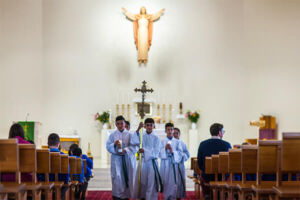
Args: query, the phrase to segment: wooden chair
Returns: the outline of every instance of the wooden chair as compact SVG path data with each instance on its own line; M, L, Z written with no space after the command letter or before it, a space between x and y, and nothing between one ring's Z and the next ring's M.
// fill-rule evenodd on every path
M248 199L247 197L248 195L251 199L252 197L252 185L256 185L256 177L255 179L257 172L257 156L258 146L254 145L242 145L241 167L242 173L242 183L238 183L239 193L239 198L243 200ZM252 178L252 180L247 180L247 176L248 176Z
M293 199L300 198L300 182L299 178L300 168L300 156L299 152L300 148L300 133L283 133L282 147L281 152L280 159L281 157L281 169L279 169L277 173L279 178L277 179L277 183L275 187L273 187L274 192L275 190L276 195L276 199L282 199L284 198L289 199ZM288 180L286 181L281 179L283 174L288 174ZM296 180L292 181L292 174L296 174Z
M41 184L37 182L37 162L35 145L33 144L21 144L19 145L20 165L20 172L23 173L30 173L32 174L32 178L31 182L25 182L26 186L25 185L25 189L27 192L28 196L32 196L33 200L41 199Z
M220 192L220 199L223 200L227 199L228 195L228 192L226 188L226 185L229 183L226 176L227 175L229 174L229 168L228 164L229 156L229 152L220 152L219 155L219 166L218 171L220 175L221 173L222 179L222 181L218 183L218 187Z
M54 174L54 184L55 196L56 200L60 200L61 198L61 190L64 183L65 182L59 181L59 175L61 172L61 157L59 152L50 152L51 168L50 173L53 174Z
M235 175L241 174L242 173L241 166L241 149L230 149L229 152L229 158L228 163L230 178L230 182L226 184L226 188L228 192L228 198L233 200L236 195L238 196L238 186L236 185L243 183L239 180L235 180Z
M49 182L49 175L51 167L50 162L50 154L49 149L38 149L36 150L37 154L37 173L45 176L45 180L41 182L41 181L38 180L41 185L42 194L45 196L45 200L52 200L52 190L54 186L54 184L53 182Z
M276 178L276 174L279 169L280 164L279 159L279 157L281 149L281 141L275 140L261 140L260 142L259 140L259 145L257 159L258 159L257 166L257 178L256 185L252 185L252 189L254 192L255 196L253 196L253 200L255 198L259 200L262 199L268 199L272 198L275 193L274 192L272 188L276 185L276 180L271 181L273 180L266 181L268 180L262 180L262 175L274 177Z
M20 200L26 199L27 197L27 193L25 189L25 184L21 184L20 172L19 163L19 147L17 141L17 139L0 139L0 176L1 178L1 173L14 173L15 175L15 182L3 182L0 179L0 183L4 186L1 192L1 196L5 196L9 195L9 199L11 197Z

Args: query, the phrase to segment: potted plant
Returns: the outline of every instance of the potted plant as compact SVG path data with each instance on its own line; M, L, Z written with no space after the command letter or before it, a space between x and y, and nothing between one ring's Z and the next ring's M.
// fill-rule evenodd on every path
M195 111L196 112L187 111L186 115L185 113L186 119L187 117L192 124L192 129L196 129L196 124L198 121L200 116L199 112Z
M97 120L103 124L103 128L106 129L108 128L108 124L110 115L109 111L104 111L102 114L96 113L94 117L95 121L97 121Z

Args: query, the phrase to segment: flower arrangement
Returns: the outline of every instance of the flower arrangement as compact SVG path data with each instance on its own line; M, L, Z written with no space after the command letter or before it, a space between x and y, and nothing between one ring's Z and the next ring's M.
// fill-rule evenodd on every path
M104 124L109 122L109 118L110 116L109 111L104 111L102 114L96 113L94 117L95 121L97 120L102 123Z
M196 112L187 111L187 114L186 112L185 117L189 119L192 123L197 123L197 121L198 121L200 116L199 112L195 111Z
M155 123L160 124L161 122L161 117L159 116L154 116L153 118L155 122Z

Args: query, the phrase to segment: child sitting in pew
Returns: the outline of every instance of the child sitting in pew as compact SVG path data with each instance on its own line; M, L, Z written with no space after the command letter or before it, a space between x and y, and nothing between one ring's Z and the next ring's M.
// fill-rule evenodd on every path
M17 123L16 123L12 125L9 132L9 139L13 139L14 138L18 140L18 144L30 144L30 142L26 141L24 135L24 131L21 125ZM1 181L4 182L15 182L15 173L5 173L1 174ZM21 176L21 182L31 182L32 180L32 174L30 173L22 173Z
M50 152L58 152L61 154L65 154L59 150L60 144L60 140L59 135L55 133L51 133L48 137L48 145ZM63 181L64 183L68 183L70 180L69 173L67 174L59 174L58 177L59 180L57 181ZM61 199L64 200L65 198L65 194L68 188L68 187L63 186L61 189ZM38 181L45 181L45 175L43 174L38 174L37 177L38 177ZM49 174L49 181L51 182L55 181L55 175L53 174ZM55 196L56 195L53 195L53 199L56 199Z
M85 179L84 169L83 160L81 160L81 172L83 173L75 175L77 176L77 180L81 183L83 184L81 186L80 184L79 190L75 192L75 198L78 199L84 200L85 199L85 195L87 187L87 181ZM76 148L71 152L73 152L73 156L75 156L77 158L82 158L82 152L81 148L78 147Z
M86 160L86 171L85 178L88 182L92 176L93 162L94 161L89 158L88 157L86 154L82 154L81 158ZM80 147L76 144L72 144L69 148L69 156L72 156L73 154L74 149L78 148Z

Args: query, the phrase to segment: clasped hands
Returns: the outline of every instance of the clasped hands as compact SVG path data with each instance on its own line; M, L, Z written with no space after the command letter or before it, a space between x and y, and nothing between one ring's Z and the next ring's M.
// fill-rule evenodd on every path
M172 144L167 143L165 147L165 149L170 151L171 155L173 152L171 145Z
M119 140L117 140L114 142L114 146L120 148L121 148L121 144ZM125 154L126 152L126 150L124 149L122 149L122 152L118 152L118 154Z

